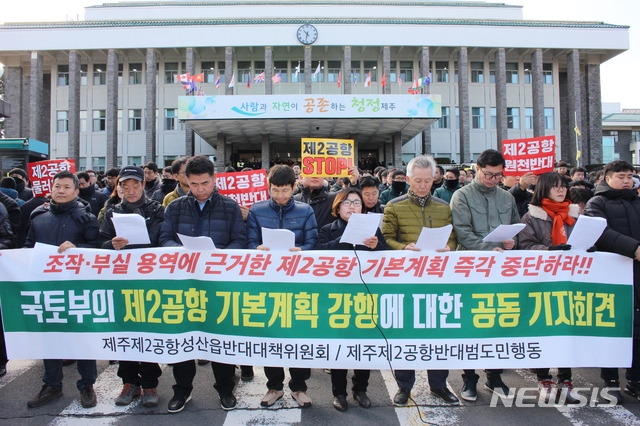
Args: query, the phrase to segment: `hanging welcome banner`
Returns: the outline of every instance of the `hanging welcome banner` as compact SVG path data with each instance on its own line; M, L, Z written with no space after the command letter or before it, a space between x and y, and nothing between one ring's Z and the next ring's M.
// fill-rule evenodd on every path
M198 358L234 364L326 368L405 369L532 368L559 365L570 367L628 367L632 362L632 260L608 253L526 251L429 253L397 251L372 252L320 251L295 253L242 250L190 251L180 248L121 250L70 249L61 254L53 246L38 246L34 249L0 251L0 298L9 358L119 359L169 363Z

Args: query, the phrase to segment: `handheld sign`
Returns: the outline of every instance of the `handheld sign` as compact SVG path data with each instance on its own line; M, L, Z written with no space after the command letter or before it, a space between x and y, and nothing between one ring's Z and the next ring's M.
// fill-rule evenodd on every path
M249 207L256 202L269 199L267 184L267 177L265 169L261 169L244 172L220 173L215 174L216 186L220 194L227 196L235 200L241 206Z
M553 171L556 143L555 136L544 136L534 138L506 140L502 140L502 153L505 159L505 167L503 172L505 176L520 176L532 171L535 175Z
M354 140L311 138L302 138L302 144L301 148L302 156L302 160L301 175L306 176L337 177L348 177L349 173L348 168L354 165Z
M75 163L73 159L59 159L55 160L48 160L29 163L27 165L29 179L34 197L45 197L50 195L54 176L61 171L69 171L75 174Z

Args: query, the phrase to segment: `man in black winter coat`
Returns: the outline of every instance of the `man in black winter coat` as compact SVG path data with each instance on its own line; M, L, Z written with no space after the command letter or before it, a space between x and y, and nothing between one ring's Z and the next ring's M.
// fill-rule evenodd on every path
M104 206L109 197L107 194L97 191L95 186L91 183L89 174L85 172L79 172L77 175L79 182L79 197L87 202L91 209L92 214L97 217L100 211Z

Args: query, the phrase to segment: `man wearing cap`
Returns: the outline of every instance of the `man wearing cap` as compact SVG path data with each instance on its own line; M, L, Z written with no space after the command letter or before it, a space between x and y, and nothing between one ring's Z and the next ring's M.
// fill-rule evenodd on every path
M208 157L200 155L192 158L186 163L185 174L190 190L188 194L173 201L166 207L165 217L160 236L160 247L175 247L182 246L178 234L194 237L205 236L211 238L217 249L245 249L247 244L247 232L239 206L235 201L218 193L215 185L214 164ZM174 364L173 372L176 383L173 387L174 395L168 405L168 412L175 413L182 411L191 398L196 368L194 359ZM218 392L223 410L233 410L236 406L236 399L233 394L235 366L212 361L211 364L216 382L213 386Z
M164 219L164 209L161 204L156 201L147 198L144 189L144 171L138 166L126 166L121 171L119 182L119 186L123 194L123 201L107 211L100 229L100 239L102 248L119 250L152 247L158 247L160 232ZM158 396L157 391L158 379L163 372L157 363L126 361L120 361L117 375L123 380L123 388L115 403L120 406L129 405L133 399L142 393L142 402L145 407L152 407L158 404ZM145 218L146 229L150 240L150 244L130 245L126 238L117 236L113 221L113 213L124 214L138 214Z

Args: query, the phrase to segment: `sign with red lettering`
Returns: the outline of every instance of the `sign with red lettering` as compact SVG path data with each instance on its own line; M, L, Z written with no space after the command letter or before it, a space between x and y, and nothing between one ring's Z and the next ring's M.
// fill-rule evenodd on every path
M555 135L524 139L502 140L502 153L505 159L504 175L509 176L520 176L532 171L535 175L553 171L554 165L556 142Z
M73 159L59 159L55 160L50 160L28 163L27 170L34 197L47 197L51 192L53 178L56 174L62 171L69 171L75 174L75 163Z
M349 173L348 168L354 165L354 140L331 139L315 138L302 138L302 144L301 148L302 158L301 175L306 176L337 177L348 177Z
M268 191L266 169L260 169L245 172L225 173L220 173L216 174L216 186L219 193L235 200L241 206L249 207L256 202L269 199Z

